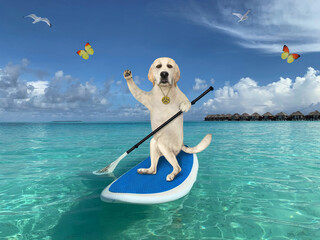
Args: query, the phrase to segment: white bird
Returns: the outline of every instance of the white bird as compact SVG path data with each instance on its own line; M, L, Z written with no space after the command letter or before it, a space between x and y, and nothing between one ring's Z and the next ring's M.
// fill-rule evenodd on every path
M31 22L34 24L39 22L42 21L48 24L50 28L51 26L52 28L52 25L49 20L48 18L37 17L35 14L31 14L26 16L23 18L29 17L33 19L35 21Z
M250 8L244 15L242 15L239 13L231 13L236 16L240 19L238 22L241 22L247 19L249 17L247 16L251 10Z

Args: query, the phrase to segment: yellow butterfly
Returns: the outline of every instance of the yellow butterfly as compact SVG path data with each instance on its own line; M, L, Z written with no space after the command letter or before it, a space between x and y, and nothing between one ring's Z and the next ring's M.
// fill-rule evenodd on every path
M285 44L283 48L283 53L281 54L281 58L284 59L288 58L287 59L287 62L290 63L292 63L294 60L299 58L300 56L300 55L295 53L291 54L290 55L289 49Z
M94 51L89 43L88 42L85 46L85 50L81 50L77 51L77 54L81 56L84 59L88 59L89 57L89 55L93 55Z

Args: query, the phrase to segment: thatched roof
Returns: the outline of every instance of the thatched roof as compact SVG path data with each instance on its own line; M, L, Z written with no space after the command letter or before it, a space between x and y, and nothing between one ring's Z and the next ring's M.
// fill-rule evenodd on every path
M320 116L320 112L316 110L317 111L311 112L307 115L312 116Z
M226 114L226 117L231 118L233 116L230 114Z
M260 117L262 116L258 113L256 112L252 114L251 117Z
M305 116L299 111L292 113L291 116Z
M263 117L273 117L273 115L269 112L267 112L263 114Z
M240 118L240 115L237 113L236 113L231 116L234 118Z
M250 117L250 115L248 113L244 113L240 116L243 117Z
M304 115L299 111L295 112L300 115Z
M215 114L210 114L212 115L207 115L205 118L205 119L210 120L216 119L215 118Z
M276 116L289 116L287 114L283 112L280 112L275 115Z

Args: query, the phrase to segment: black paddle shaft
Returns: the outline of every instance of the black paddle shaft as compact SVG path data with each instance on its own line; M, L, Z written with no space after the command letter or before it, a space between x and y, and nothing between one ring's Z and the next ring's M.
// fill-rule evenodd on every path
M128 154L136 148L137 148L145 141L152 136L169 123L181 114L184 113L181 110L178 112L173 116L157 128L148 135L135 145L127 151L125 152ZM209 92L215 89L211 86L208 89L195 99L191 102L191 105L193 105L200 99Z

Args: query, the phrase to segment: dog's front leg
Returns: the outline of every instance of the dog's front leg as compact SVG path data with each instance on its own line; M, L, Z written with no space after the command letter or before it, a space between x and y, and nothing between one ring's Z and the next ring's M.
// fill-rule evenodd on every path
M133 80L131 71L129 70L125 70L123 75L127 82L128 87L130 91L137 101L138 101L148 108L150 111L150 93L148 92L146 92L137 87Z
M191 103L185 95L185 93L184 95L178 87L177 96L179 103L180 101L179 109L183 112L187 112L191 107Z

